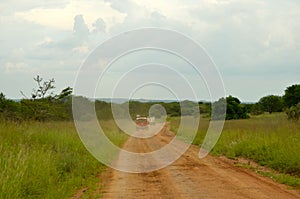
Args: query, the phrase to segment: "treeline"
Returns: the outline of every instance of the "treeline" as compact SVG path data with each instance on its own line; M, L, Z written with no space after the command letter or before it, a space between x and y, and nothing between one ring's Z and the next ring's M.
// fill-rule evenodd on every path
M186 100L181 102L147 102L131 101L120 104L113 104L101 101L95 101L95 108L98 118L106 120L113 118L112 113L111 106L114 106L117 111L117 115L114 116L119 118L126 117L126 113L129 111L131 117L134 119L137 114L142 115L149 115L149 110L153 105L158 104L165 108L166 113L169 117L184 116L188 115L193 116L197 115L198 109L202 115L207 115L207 117L211 117L212 113L212 106L214 106L215 116L213 119L226 118L226 120L238 119L246 119L250 117L250 115L258 115L267 112L271 114L275 112L281 112L285 111L287 113L288 119L297 120L300 118L300 85L292 85L285 90L285 96L280 96L270 95L263 97L256 104L246 104L241 102L237 97L229 96L225 98L222 98L212 104L209 102L194 102ZM94 106L92 102L88 99L83 97L76 97L81 99L83 104L90 103L90 106ZM153 116L158 117L163 114L159 108L152 112ZM84 110L82 110L82 117L90 118L84 113ZM221 115L221 113L225 113L226 115ZM222 110L226 107L226 111Z
M58 95L35 99L24 99L17 101L7 99L3 93L0 93L0 119L19 121L24 120L49 121L52 120L69 120L73 119L72 108L72 98L79 102L77 109L78 118L82 120L88 120L93 117L92 113L89 113L87 107L91 108L95 107L96 114L98 119L105 120L113 119L112 106L115 108L117 114L113 117L122 118L126 118L128 111L133 120L138 115L149 115L149 109L151 108L151 116L159 118L166 113L169 117L192 115L196 115L197 109L201 111L201 114L209 114L210 110L210 103L202 103L204 102L195 103L190 101L176 102L171 102L167 103L163 102L147 102L131 101L120 104L115 104L97 100L94 102L85 97L79 96L72 96L70 87L66 91L65 89ZM162 106L157 106L158 104Z
M260 99L257 103L250 105L251 114L256 115L263 114L261 113L267 112L271 114L275 112L286 112L288 119L293 120L299 120L300 114L300 85L295 84L286 88L285 93L283 96L271 95L265 96Z
M287 88L283 96L270 95L263 97L256 104L244 104L236 97L230 96L220 99L212 104L208 102L193 102L188 100L180 102L147 102L131 101L120 104L115 104L97 100L93 103L89 98L78 96L72 96L72 88L68 87L64 89L58 94L53 93L55 79L45 80L38 76L33 79L37 83L37 87L28 98L23 92L24 99L17 101L7 99L3 93L0 93L0 119L11 120L35 120L39 121L56 120L69 120L73 119L72 108L72 98L79 102L77 109L78 114L82 120L88 120L93 117L90 113L86 111L86 107L94 107L98 119L107 120L113 119L112 106L115 108L117 113L114 117L124 118L129 113L133 120L136 115L148 115L151 107L150 115L158 118L166 113L169 117L184 116L193 116L200 114L210 117L212 115L217 119L225 117L227 120L236 119L244 119L249 118L249 115L258 115L267 112L271 113L276 112L286 112L289 119L298 120L300 116L300 85L293 85ZM213 105L215 114L211 114ZM226 115L219 114L224 112ZM226 112L224 109L226 106Z
M286 88L285 93L283 96L272 95L268 95L261 98L257 103L251 104L242 104L238 98L230 96L225 99L223 97L216 102L214 104L216 108L216 112L223 112L217 109L223 108L222 104L227 103L226 119L242 119L249 118L249 115L259 115L267 112L271 114L275 112L286 112L288 119L293 120L299 120L300 116L300 85L295 84ZM216 115L219 116L221 115Z
M72 118L72 95L72 88L68 87L64 89L58 94L55 94L51 91L55 88L54 85L54 79L51 79L45 82L42 77L37 76L34 80L35 80L37 84L37 88L32 91L30 98L26 97L26 95L22 92L21 92L24 97L22 100L18 101L7 99L3 93L0 93L0 119L20 121L21 120L35 120L39 121L54 120L68 120Z
M62 90L60 93L56 94L52 91L56 88L54 87L55 79L45 80L39 76L33 78L37 85L28 98L23 92L21 92L24 98L19 101L7 99L3 93L0 93L0 120L11 120L15 121L30 120L42 121L63 120L69 120L73 119L72 106L72 100L76 100L77 104L78 104L77 109L78 118L82 120L89 120L94 116L87 111L94 107L97 115L98 119L107 120L113 119L112 106L115 108L117 113L114 117L125 118L129 113L133 120L137 114L142 115L149 115L150 107L152 116L159 117L165 114L172 117L174 116L187 115L195 115L197 109L201 111L201 113L210 113L210 103L204 103L202 102L196 103L189 101L164 103L166 102L150 102L144 103L137 101L131 101L120 104L115 104L97 100L93 102L89 99L85 97L72 95L72 88L68 87Z
M98 119L105 120L109 120L114 118L127 118L128 112L132 119L135 119L136 115L155 116L153 117L159 118L166 114L170 117L183 116L193 116L197 115L197 109L203 114L210 114L211 103L199 102L199 103L188 101L188 100L180 102L148 102L130 101L119 104L115 103L111 103L97 100L93 102L87 98L83 97L75 97L76 103L78 105L77 109L77 113L80 117L79 119L85 120L89 120L93 117L90 113L86 111L87 109L91 110L90 108L94 106ZM114 109L116 114L113 116L112 106Z

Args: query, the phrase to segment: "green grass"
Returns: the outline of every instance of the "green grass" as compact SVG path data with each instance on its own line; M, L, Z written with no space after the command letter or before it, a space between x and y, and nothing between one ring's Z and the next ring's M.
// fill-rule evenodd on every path
M265 114L265 115L254 117L244 120L234 120L226 121L222 134L216 145L211 152L214 155L224 155L229 158L244 157L252 160L263 166L273 169L277 172L280 172L282 175L269 174L278 181L295 187L300 188L300 123L288 121L285 114ZM201 118L199 130L192 144L201 145L206 133L210 121ZM180 119L174 117L171 121L173 126L171 130L176 131L178 127Z
M98 180L96 176L107 168L88 153L78 136L75 128L73 122L48 122L44 123L34 122L27 122L17 123L0 121L0 198L68 198L76 193L77 189L88 186L96 186ZM109 121L103 124L104 128L111 139L119 146L126 140L126 136L119 131L118 128Z

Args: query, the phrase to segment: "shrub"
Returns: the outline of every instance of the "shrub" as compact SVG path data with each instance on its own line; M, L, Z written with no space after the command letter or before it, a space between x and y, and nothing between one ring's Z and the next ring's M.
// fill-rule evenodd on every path
M300 117L300 102L295 106L293 106L288 109L287 109L286 113L288 117L289 121L290 120L298 121Z

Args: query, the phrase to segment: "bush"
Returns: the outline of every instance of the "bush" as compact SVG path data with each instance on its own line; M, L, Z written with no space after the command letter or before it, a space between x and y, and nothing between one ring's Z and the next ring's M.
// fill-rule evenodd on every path
M298 121L300 117L300 102L295 106L290 107L292 108L287 109L286 113L288 117L289 121L290 120Z
M267 95L269 96L262 97L259 101L259 103L262 109L262 111L269 112L270 114L274 112L282 112L283 108L283 102L282 97L273 95Z
M213 103L214 111L212 115L212 119L215 120L217 120L224 117L224 115L221 115L226 112L226 120L239 119L246 119L250 117L247 114L247 108L243 105L241 103L239 99L235 97L231 96L230 96L226 98L227 99L222 98L217 101L218 102ZM226 110L224 110L225 106L224 105L226 102Z
M253 105L251 109L251 114L254 115L260 115L264 113L262 106L260 103L257 103Z
M283 100L286 107L289 108L293 106L296 106L300 101L300 85L293 85L286 88L285 93L283 97Z

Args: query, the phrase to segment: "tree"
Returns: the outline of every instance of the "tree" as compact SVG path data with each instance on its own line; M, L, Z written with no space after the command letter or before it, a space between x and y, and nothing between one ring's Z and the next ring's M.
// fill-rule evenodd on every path
M54 86L55 80L53 78L47 81L43 81L43 77L42 79L38 74L36 78L33 78L36 82L38 84L38 88L37 89L33 89L32 95L32 99L43 99L47 97L48 97L52 97L53 93L48 94L48 96L47 95L47 93L56 87Z
M180 116L181 115L181 111L179 102L171 102L169 103L165 103L164 105L166 108L167 114L171 116L172 117Z
M55 95L55 99L60 100L62 100L67 98L72 95L73 89L70 87L68 87L64 89L57 95Z
M38 74L34 79L37 84L37 88L32 90L31 96L30 100L21 92L24 97L26 98L21 100L21 108L22 114L25 119L32 119L41 121L48 120L56 120L67 119L71 118L71 100L72 88L68 87L62 90L59 94L55 94L51 91L56 87L54 85L55 81L53 78L48 80L49 81L44 81Z
M191 101L185 100L180 103L181 113L182 116L191 115L197 115L197 112L199 112L199 107L198 103L193 102Z
M212 115L212 119L214 120L222 118L222 113L225 113L224 107L225 108L224 104L226 103L226 120L239 119L245 119L250 117L247 114L247 108L243 105L241 103L239 99L235 97L231 96L228 96L226 99L222 98L220 98L217 102L213 103L214 111L214 112Z
M202 102L198 102L199 106L200 114L205 114L210 113L211 109L211 103L209 102L204 102L206 103Z
M166 112L165 109L162 105L158 104L153 104L149 110L149 115L150 117L161 118L162 116L166 116Z
M211 108L210 112L211 110L210 116L211 114L211 119L214 120L218 120L222 119L226 117L226 109L227 105L226 100L225 98L220 98L219 100L213 103L212 104Z
M262 105L260 103L256 103L252 105L251 110L251 114L255 115L259 115L264 113Z
M5 100L5 96L1 91L0 96L0 112L2 112L5 107L5 103L6 99Z
M20 106L18 102L8 99L6 99L5 95L2 93L0 93L0 116L4 118L2 119L16 120L20 120L19 113Z
M296 106L300 101L300 85L294 84L296 85L289 86L285 91L285 95L283 97L284 105L288 108L293 107L291 106Z
M226 98L227 106L226 114L226 118L227 120L236 119L245 119L250 117L247 114L247 110L245 106L241 105L241 103L239 99L235 97L231 96L230 96Z
M287 110L286 112L289 120L293 120L295 121L299 120L300 116L300 102L295 106L293 106L288 109Z
M260 104L263 111L265 112L269 112L271 115L274 112L282 112L283 108L283 102L282 97L273 95L267 95L269 96L262 97L259 101L258 103Z

